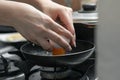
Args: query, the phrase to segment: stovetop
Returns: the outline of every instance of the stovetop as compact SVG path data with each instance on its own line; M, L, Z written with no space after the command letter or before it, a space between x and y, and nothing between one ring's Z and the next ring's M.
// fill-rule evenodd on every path
M95 75L96 77L95 72L95 66L93 65L94 63L94 60L93 59L89 59L85 62L85 64L83 63L83 64L76 66L70 69L71 71L71 72L68 77L62 79L58 79L54 78L55 79L49 79L43 78L40 76L41 72L39 68L38 69L34 69L33 72L32 70L30 75L29 73L29 80L95 80L96 79ZM90 62L91 64L92 62L92 65L88 65L90 66L86 65L84 65L86 64ZM83 67L84 69L85 70L82 69ZM46 76L48 76L47 74Z
M5 66L1 67L3 69L0 69L0 80L91 80L95 80L96 79L95 70L95 58L90 58L84 62L80 64L73 67L68 67L68 71L70 71L70 73L66 75L69 75L61 79L60 77L60 79L56 79L55 74L57 74L53 72L52 71L52 76L54 73L54 75L52 79L48 79L50 78L48 77L51 76L51 75L47 74L42 74L45 75L45 79L44 77L43 79L43 76L40 75L44 72L41 70L41 66L35 65L34 65L27 60L26 60L22 57L21 52L17 51L19 50L17 49L13 46L8 45L8 46L6 44L4 47L2 46L0 50L2 50L2 52L0 56L1 56L0 66L3 61L4 65ZM9 49L4 50L3 48L5 48L9 46ZM61 73L60 75L57 75L61 77ZM47 78L46 75L47 76L48 76ZM11 47L13 48L10 48ZM7 69L4 69L5 68Z

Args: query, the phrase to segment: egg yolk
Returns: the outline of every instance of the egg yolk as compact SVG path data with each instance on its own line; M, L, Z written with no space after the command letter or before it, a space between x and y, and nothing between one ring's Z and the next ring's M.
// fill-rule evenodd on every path
M52 53L54 55L61 55L65 54L65 50L62 48L53 48Z

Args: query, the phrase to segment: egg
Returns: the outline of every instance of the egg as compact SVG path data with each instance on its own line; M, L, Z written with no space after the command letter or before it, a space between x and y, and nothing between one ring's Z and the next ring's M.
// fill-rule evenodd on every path
M61 48L53 48L52 53L54 55L62 55L66 53L65 49Z
M64 55L66 52L66 50L57 44L53 42L54 46L55 45L52 51L52 54L55 55ZM62 36L69 44L70 42L70 40L63 36Z

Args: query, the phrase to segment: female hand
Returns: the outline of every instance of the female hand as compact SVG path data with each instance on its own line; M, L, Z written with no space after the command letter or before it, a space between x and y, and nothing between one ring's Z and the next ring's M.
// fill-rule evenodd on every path
M50 0L17 0L15 1L19 1L27 3L32 5L46 14L51 17L54 21L58 22L64 27L71 32L74 37L71 41L71 44L74 46L76 46L75 39L75 31L73 25L72 13L72 9L68 7L63 6L54 2Z
M73 39L73 35L66 29L62 26L52 20L49 16L44 14L32 6L28 5L29 4L14 2L10 1L6 1L5 5L2 6L4 7L3 11L7 9L8 10L10 11L6 11L10 13L6 16L9 16L8 21L12 27L13 25L15 29L19 32L27 39L37 44L41 45L44 49L48 50L52 50L52 46L50 42L47 40L51 40L59 45L68 51L71 50L71 47L68 42L63 39L59 34L60 34L66 37L71 40Z
M74 37L73 40L71 40L72 45L75 46L76 46L75 39L75 31L73 25L72 13L72 9L68 7L63 6L54 2L50 0L35 0L36 2L36 6L34 2L34 6L38 9L42 11L49 16L55 21L58 22L56 21L60 22L60 24L72 33Z

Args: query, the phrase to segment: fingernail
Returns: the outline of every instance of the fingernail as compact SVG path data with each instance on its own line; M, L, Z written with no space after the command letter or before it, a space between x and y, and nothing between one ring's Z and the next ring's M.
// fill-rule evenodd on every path
M67 50L67 51L71 51L72 49L70 45Z
M76 35L74 33L74 39L73 42L75 48L76 46Z
M76 40L74 38L71 43L73 47L76 47Z
M76 47L76 42L74 40L73 43L74 47Z

